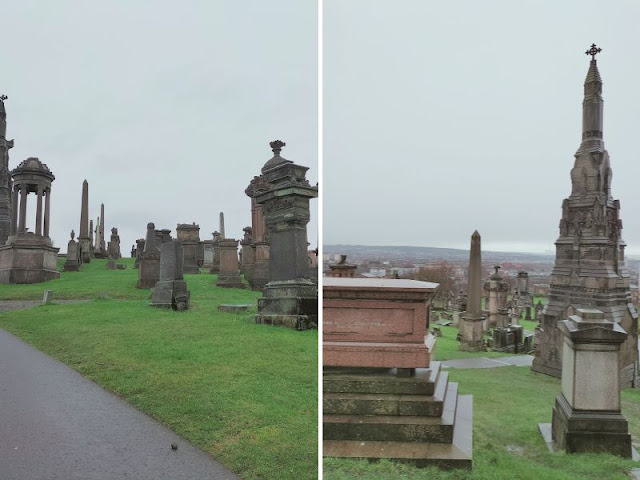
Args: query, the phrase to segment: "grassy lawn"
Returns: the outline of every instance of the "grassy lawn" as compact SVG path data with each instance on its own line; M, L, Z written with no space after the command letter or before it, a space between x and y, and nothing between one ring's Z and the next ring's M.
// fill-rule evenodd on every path
M136 290L137 269L107 271L104 260L96 260L85 266L83 272L63 273L60 279L37 285L0 285L0 299L30 298L40 299L45 288L53 290L55 298L94 298L91 302L79 304L49 305L0 314L0 326L65 363L176 431L246 479L311 479L317 477L317 331L297 332L289 329L257 325L253 321L254 311L244 314L221 313L216 310L220 303L254 303L261 293L248 290L216 288L214 274L185 275L192 297L192 309L181 313L148 307L149 290ZM95 299L99 291L108 292L108 300Z

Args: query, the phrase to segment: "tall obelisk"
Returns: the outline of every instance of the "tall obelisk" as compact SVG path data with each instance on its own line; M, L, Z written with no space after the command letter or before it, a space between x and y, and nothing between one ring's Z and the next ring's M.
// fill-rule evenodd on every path
M486 318L482 315L481 300L482 293L481 248L481 237L477 230L471 236L469 267L468 272L467 301L467 309L461 320L462 321L460 350L467 351L483 351L486 349L483 343L483 323Z
M78 241L79 241L82 263L89 263L91 259L91 239L89 233L88 197L88 183L86 178L83 183L82 190L81 215L79 233Z
M604 146L602 83L595 57L601 50L594 45L586 53L592 57L584 85L582 141L575 155L574 167L571 171L572 194L563 201L560 225L560 235L556 241L556 259L551 275L548 303L543 309L541 322L536 329L536 352L532 367L533 371L560 377L562 372L562 355L563 337L556 325L580 309L594 308L604 312L605 318L619 324L629 336L620 349L620 384L622 388L634 385L637 377L638 349L638 315L631 301L630 280L624 261L625 244L621 237L620 202L612 198L611 191L612 172L608 153Z

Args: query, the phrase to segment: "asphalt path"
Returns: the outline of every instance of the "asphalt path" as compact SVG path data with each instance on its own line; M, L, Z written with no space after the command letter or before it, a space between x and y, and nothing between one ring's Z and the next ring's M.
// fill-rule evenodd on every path
M170 430L60 362L38 351L0 328L0 480L114 480L118 479L153 480L205 480L240 479L215 460ZM173 443L178 444L176 451L172 447Z

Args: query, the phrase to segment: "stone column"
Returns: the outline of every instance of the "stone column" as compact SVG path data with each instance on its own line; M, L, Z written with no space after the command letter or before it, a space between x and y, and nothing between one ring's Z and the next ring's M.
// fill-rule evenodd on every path
M219 231L221 235L222 239L226 239L225 232L224 217L224 213L222 212L220 212L219 217Z
M18 233L25 233L26 214L27 198L27 185L20 185L20 209L19 218Z
M43 219L42 212L42 205L43 187L39 186L37 188L37 197L36 220L36 235L42 235L42 223Z
M619 324L607 320L601 310L578 308L575 314L557 324L563 336L563 344L561 394L556 398L551 429L553 439L559 448L565 449L568 453L605 452L631 459L631 437L628 432L627 422L621 412L620 382L621 378L619 366L621 345L627 338L627 334Z
M50 220L50 204L51 188L46 189L45 200L44 223L44 236L47 237L49 236Z
M11 227L11 235L15 235L17 231L18 225L18 216L19 194L19 187L15 186L13 192L12 212Z
M481 238L476 229L471 238L470 258L469 263L467 295L467 309L462 318L463 328L460 349L464 351L484 351L483 338L483 323L485 318L482 314L481 305L481 291L482 287L481 276Z
M239 241L234 239L221 239L218 243L217 248L219 249L220 259L220 268L216 285L220 287L231 288L245 288L245 287L239 275L239 270L237 248Z

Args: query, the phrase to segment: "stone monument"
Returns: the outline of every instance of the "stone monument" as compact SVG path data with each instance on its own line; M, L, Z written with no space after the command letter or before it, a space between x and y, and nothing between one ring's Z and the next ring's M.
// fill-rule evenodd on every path
M220 270L220 256L219 243L222 239L222 235L219 232L215 231L211 234L213 235L212 246L212 265L210 269L210 273L218 273Z
M255 251L252 247L253 240L252 233L252 227L248 226L243 228L244 233L243 238L240 242L242 255L241 256L241 265L240 272L251 285L251 276L253 271L253 267L255 263Z
M157 243L156 232L154 223L148 223L144 247L138 263L139 276L136 288L153 288L159 279L160 273L160 250L159 243Z
M199 274L200 272L198 265L199 250L201 246L199 235L199 225L196 225L194 221L192 224L177 224L176 234L178 240L182 243L184 263L183 268L183 273L190 274Z
M75 271L79 271L81 262L79 244L74 240L75 236L75 231L71 229L70 240L68 243L66 259L63 268L63 272Z
M181 243L178 239L163 243L160 247L160 277L154 288L152 296L151 306L157 307L170 308L180 311L186 310L189 306L190 293L187 288L187 285L183 278L183 253Z
M245 288L243 283L239 275L239 269L237 248L239 241L237 240L224 238L218 242L219 256L219 260L220 264L219 268L218 279L216 285L220 287L231 288Z
M501 309L505 309L507 305L507 298L509 290L508 286L499 272L500 265L494 266L495 271L491 276L488 282L485 283L484 290L488 292L487 308L488 312L487 318L485 322L484 331L486 331L499 325L498 317Z
M14 140L6 140L6 111L4 103L8 96L0 95L0 246L5 244L11 232L12 192L13 188L11 174L8 164L9 160L9 151L14 145Z
M104 233L105 224L104 209L104 204L101 204L101 208L100 217L98 218L96 236L96 243L94 248L94 252L95 258L108 258L108 253Z
M91 261L92 253L89 224L88 203L88 183L86 179L83 182L82 190L81 209L81 214L79 234L78 241L80 254L82 263L88 263Z
M472 397L458 395L458 384L448 381L448 372L441 370L439 362L432 361L432 353L436 340L429 332L429 305L439 284L407 280L326 277L323 286L323 456L365 458L372 460L386 458L420 467L435 465L445 468L472 468Z
M466 311L462 316L460 323L462 327L461 336L460 350L467 351L483 351L486 349L483 341L483 323L485 319L482 313L481 304L481 290L482 286L481 277L481 239L480 234L475 230L471 237L470 255L468 277L468 293Z
M602 82L595 59L598 49L594 47L588 52L592 57L584 85L582 141L575 155L575 163L571 172L572 194L562 202L562 216L560 222L560 235L556 241L556 260L551 274L548 301L542 312L542 318L536 330L536 353L531 370L557 377L561 377L563 336L558 328L558 322L573 315L578 308L595 308L602 311L606 318L621 326L628 336L621 346L620 355L621 387L636 385L638 354L638 315L631 301L630 278L625 266L624 249L626 245L621 237L620 202L612 198L611 189L612 172L608 154L603 142L603 113Z
M329 265L330 273L330 277L347 277L352 278L355 276L355 272L358 265L346 263L347 255L340 255L340 260L338 263Z
M11 173L13 180L12 216L10 235L5 245L0 247L0 283L37 283L59 278L60 274L57 270L57 256L59 249L53 247L49 235L51 185L55 177L48 167L36 158L30 157L22 162ZM27 200L29 193L36 193L37 197L35 225L35 233L28 231L26 226Z
M252 238L251 248L253 251L253 263L247 265L245 276L253 290L262 290L269 280L269 248L268 231L264 216L264 205L260 204L256 201L257 196L264 192L268 191L270 187L268 183L262 175L254 177L254 178L245 190L245 194L251 198Z
M269 283L264 286L262 298L258 300L257 323L286 326L298 329L317 328L318 309L317 296L317 285L309 279L309 264L307 254L307 224L310 218L309 199L317 197L318 191L317 187L311 186L305 177L308 167L300 166L280 156L280 152L285 143L278 140L270 143L274 156L262 166L261 175L268 188L255 197L256 202L264 206L264 217L269 233L270 250L269 255Z
M145 240L146 239L142 238L136 240L134 268L139 268L139 262L145 247Z
M627 334L618 323L607 320L601 310L577 308L576 314L563 321L558 322L557 326L564 338L562 369L561 393L556 399L552 420L551 433L554 444L568 453L606 452L628 458L632 457L632 445L627 422L621 412L620 377L619 361L621 345L627 340ZM545 425L541 424L540 429L545 435Z
M111 228L111 235L107 250L108 254L108 258L112 260L116 260L121 258L120 241L120 237L119 237L117 228Z

